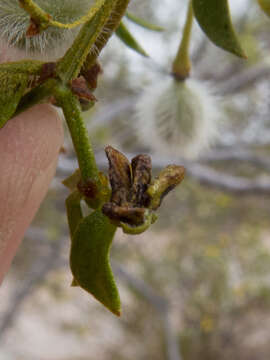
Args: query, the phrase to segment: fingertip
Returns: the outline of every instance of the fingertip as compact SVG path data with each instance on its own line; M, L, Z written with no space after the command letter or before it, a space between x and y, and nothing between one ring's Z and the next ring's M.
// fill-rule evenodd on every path
M5 127L0 130L0 152L1 156L0 169L0 271L0 283L12 260L16 252L25 231L31 222L45 195L55 171L58 156L63 140L63 134L62 121L56 109L46 103L35 107L9 121Z

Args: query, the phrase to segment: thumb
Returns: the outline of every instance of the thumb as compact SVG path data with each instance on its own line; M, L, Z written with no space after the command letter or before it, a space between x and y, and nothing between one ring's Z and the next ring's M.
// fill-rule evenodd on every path
M45 195L55 171L59 152L63 139L63 132L60 118L54 108L49 105L44 104L36 106L8 122L6 126L0 130L0 284L16 252L25 231L31 222Z

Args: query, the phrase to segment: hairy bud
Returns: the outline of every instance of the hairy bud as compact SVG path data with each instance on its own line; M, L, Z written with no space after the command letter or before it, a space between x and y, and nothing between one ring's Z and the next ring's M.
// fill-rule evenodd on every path
M71 29L62 29L55 27L51 27L34 36L27 36L31 23L29 14L21 7L18 0L0 0L0 39L5 43L14 48L26 51L28 55L36 57L42 56L53 57L60 56L71 44L79 28ZM47 13L54 20L64 23L71 23L85 14L94 2L90 0L35 0L35 3Z
M160 153L165 153L172 155L190 157L196 157L201 151L209 146L215 139L218 132L218 126L221 115L217 100L212 94L207 84L192 79L188 79L184 81L177 81L172 77L162 75L158 79L144 89L141 94L136 105L135 124L139 140L154 151Z

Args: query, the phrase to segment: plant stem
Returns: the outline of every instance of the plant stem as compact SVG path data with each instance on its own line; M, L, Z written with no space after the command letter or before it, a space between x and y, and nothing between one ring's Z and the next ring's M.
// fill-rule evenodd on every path
M101 51L105 46L115 30L117 29L121 21L121 20L125 13L130 0L117 0L113 13L107 21L104 27L106 31L102 32L98 38L97 39L94 45L95 51L90 53L89 54L86 61L86 66L89 68L94 65Z
M40 30L44 30L50 26L61 28L71 29L76 27L92 19L96 13L101 7L104 4L105 0L97 0L96 4L93 5L89 10L87 14L76 20L72 23L63 23L53 20L50 15L43 10L32 0L19 0L21 5L30 16L33 21L39 26Z
M63 85L59 85L54 89L54 94L58 105L62 107L69 129L72 139L75 150L78 160L82 181L86 183L90 180L98 184L100 183L99 172L97 167L93 150L91 145L89 141L87 130L84 123L82 116L79 102L77 98L72 93L70 89Z
M40 30L42 30L46 29L49 25L50 19L50 15L47 13L31 0L19 0L19 2L22 8L30 15L31 19L32 20L37 24L38 24Z
M193 14L192 1L190 0L187 13L186 22L184 27L183 34L178 51L172 66L172 72L176 79L182 81L189 77L191 68L191 64L189 54L189 50L190 40L192 28L193 18Z
M24 60L16 62L11 62L0 64L0 72L8 72L9 74L14 73L23 74L21 73L32 75L39 75L41 71L44 64L44 62L35 60Z
M67 83L78 76L82 66L86 59L88 54L93 46L114 9L115 4L117 0L105 0L104 4L92 19L85 23L79 33L70 49L66 53L59 63L58 62L57 73L58 75L64 83Z

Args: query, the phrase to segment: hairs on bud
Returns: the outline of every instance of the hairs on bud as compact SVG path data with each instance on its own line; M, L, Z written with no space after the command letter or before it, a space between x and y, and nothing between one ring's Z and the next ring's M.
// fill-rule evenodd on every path
M18 0L0 0L0 35L1 43L7 45L15 50L18 50L18 54L21 52L35 58L50 60L56 59L57 57L62 56L65 51L71 44L79 29L80 28L70 29L62 29L50 27L38 35L31 37L26 37L26 32L30 23L30 17L20 5ZM40 6L45 11L52 16L53 19L64 23L71 23L85 14L89 9L94 0L83 0L35 0L36 4Z
M184 157L193 158L197 157L200 152L208 148L217 137L220 128L221 112L218 100L213 94L209 85L200 81L188 78L184 81L176 81L172 76L161 74L157 79L143 89L140 95L135 108L135 118L134 122L139 140L155 152Z

